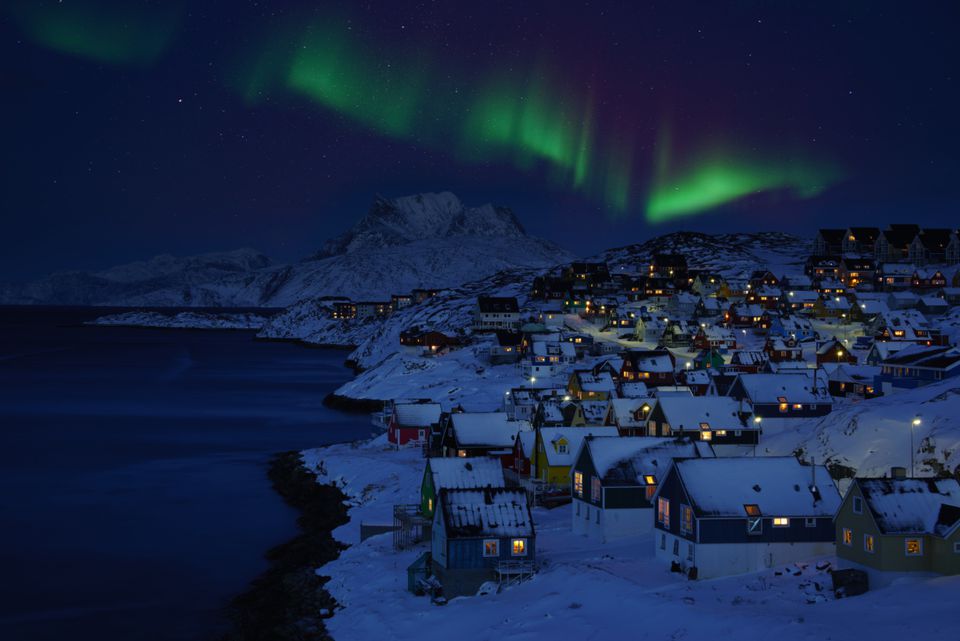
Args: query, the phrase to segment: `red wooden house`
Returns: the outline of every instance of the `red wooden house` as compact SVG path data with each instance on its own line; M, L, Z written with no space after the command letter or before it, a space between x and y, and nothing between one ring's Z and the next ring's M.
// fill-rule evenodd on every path
M408 446L425 446L430 439L432 430L439 425L442 411L439 403L426 402L394 403L393 411L388 424L388 441L397 447Z
M818 366L827 363L844 363L857 364L857 359L842 342L835 338L828 340L818 347L816 354L816 361Z

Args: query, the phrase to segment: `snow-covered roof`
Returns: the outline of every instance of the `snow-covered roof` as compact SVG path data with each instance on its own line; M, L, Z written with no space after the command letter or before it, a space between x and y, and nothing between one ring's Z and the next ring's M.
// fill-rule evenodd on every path
M608 404L606 400L601 401L581 401L580 405L583 416L587 424L595 425L602 424L607 412Z
M451 413L451 420L457 444L461 446L468 446L475 445L501 447L512 447L516 436L524 424L516 421L509 421L507 413L499 412L490 412L486 413Z
M435 424L439 422L442 410L440 403L395 403L394 409L398 424L403 427L425 427Z
M736 457L680 460L674 463L697 516L747 518L745 505L757 505L762 516L806 517L834 515L842 499L825 466L805 466L792 457Z
M709 385L710 381L710 374L705 370L686 370L684 374L684 381L687 386L694 385Z
M532 519L528 506L526 492L521 490L494 488L492 489L457 489L440 491L439 500L447 536L452 537L492 537L533 536L534 532Z
M453 457L441 458L437 457L428 460L427 465L432 477L434 488L438 492L442 489L470 489L488 487L504 487L503 468L499 459L492 457L477 457L465 458Z
M655 373L673 372L674 366L670 355L664 351L661 350L657 351L630 351L626 353L626 359L632 362L637 371L643 371Z
M743 424L740 419L739 414L741 403L731 397L717 396L701 396L687 397L669 396L658 400L658 411L662 411L672 430L683 430L687 431L705 429L715 430L720 429L743 429ZM749 407L744 407L745 411L749 411Z
M540 434L548 464L552 466L568 466L572 465L583 441L587 436L606 437L618 437L618 431L616 427L541 427ZM559 445L562 441L566 441L567 447L561 453Z
M816 379L816 389L814 386L815 370L801 370L785 374L741 374L739 378L748 398L754 403L781 403L780 398L785 398L787 403L816 403L829 402L830 398L826 385L825 377L821 376Z
M790 290L787 295L787 301L793 303L803 303L808 302L813 303L820 299L820 293L810 290L800 290L798 291Z
M596 374L589 370L576 370L575 374L581 390L588 392L605 392L612 393L617 389L611 375L607 372L603 372Z
M829 380L833 381L849 383L867 383L872 385L876 375L879 375L881 371L880 367L865 365L852 365L843 363L837 366L829 376Z
M743 365L758 365L762 364L767 360L767 356L763 351L755 350L738 350L733 353L731 357L731 363L735 363Z
M621 393L624 398L632 399L649 397L650 393L645 383L641 382L623 382L621 385Z
M518 433L518 438L523 455L528 459L532 457L536 439L536 432L532 430L530 431L522 431Z
M640 427L645 425L645 419L635 420L633 415L645 405L651 408L654 402L651 398L645 397L643 398L618 398L609 400L609 407L615 421L619 427Z
M930 533L942 535L960 520L960 484L954 479L902 479L878 478L874 479L857 479L856 482L882 534ZM944 505L953 507L956 512L948 522L941 522L942 509Z
M591 460L598 476L608 482L646 485L643 476L652 475L657 484L662 481L674 458L690 458L713 455L708 443L683 439L642 437L604 437L589 439L583 446L588 448Z

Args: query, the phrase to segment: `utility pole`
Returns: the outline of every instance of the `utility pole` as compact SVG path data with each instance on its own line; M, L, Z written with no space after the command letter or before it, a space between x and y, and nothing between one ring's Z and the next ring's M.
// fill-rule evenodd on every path
M912 421L910 427L910 474L911 478L915 478L914 465L914 460L915 456L913 432L915 427L921 425L921 420L917 415Z

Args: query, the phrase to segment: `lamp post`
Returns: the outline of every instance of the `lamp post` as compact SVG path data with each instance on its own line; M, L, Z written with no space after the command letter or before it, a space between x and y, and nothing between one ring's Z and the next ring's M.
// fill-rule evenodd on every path
M914 447L914 436L913 438L914 427L921 425L921 419L915 416L911 422L910 431L910 468L911 472L910 474L911 478L915 478L914 469L914 460L915 456Z

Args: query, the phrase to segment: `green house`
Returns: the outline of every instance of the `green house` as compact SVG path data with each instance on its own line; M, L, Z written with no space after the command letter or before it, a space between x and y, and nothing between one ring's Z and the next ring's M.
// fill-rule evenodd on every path
M960 484L954 479L906 478L856 478L850 486L835 518L837 555L844 561L878 571L893 572L930 572L942 574L960 574Z
M503 471L500 459L493 457L454 458L431 458L427 459L421 486L421 499L420 510L424 516L432 518L437 505L437 497L441 489L463 489L498 488L505 487Z

